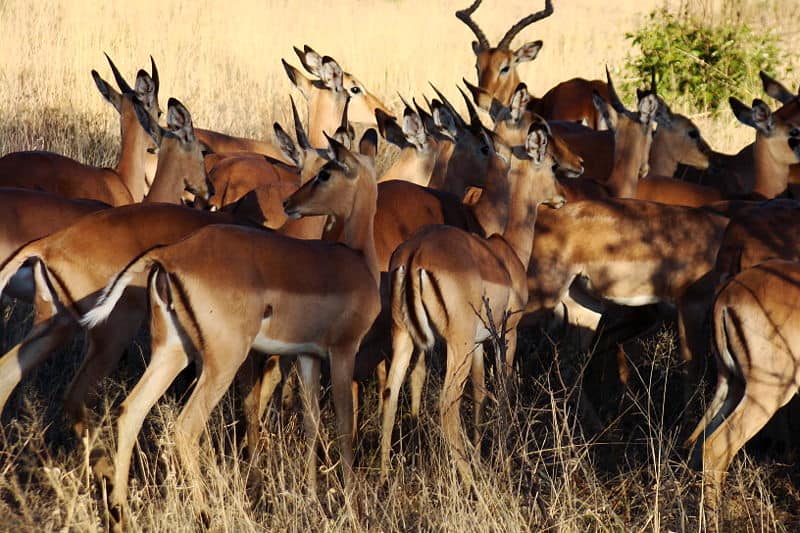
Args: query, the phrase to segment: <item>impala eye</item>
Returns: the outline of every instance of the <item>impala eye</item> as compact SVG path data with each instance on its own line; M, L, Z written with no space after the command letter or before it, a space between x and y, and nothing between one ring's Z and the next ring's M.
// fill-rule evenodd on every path
M510 68L508 65L506 65L501 68L499 72L502 74L507 74Z
M357 86L355 86L351 88L350 91L352 94L359 94L361 93L361 89Z
M789 133L790 136L792 137L796 137L800 136L800 129L798 128L792 128Z
M327 182L330 178L331 177L329 172L325 170L323 170L318 173L317 177L317 181L322 182Z
M489 154L489 150L488 146L484 145L483 145L480 150L483 155L488 156Z

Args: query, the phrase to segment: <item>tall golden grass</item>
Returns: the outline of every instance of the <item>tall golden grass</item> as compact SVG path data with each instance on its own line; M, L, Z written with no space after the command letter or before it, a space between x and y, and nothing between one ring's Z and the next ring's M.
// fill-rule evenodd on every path
M579 376L587 356L526 336L520 344L528 364L509 424L489 405L483 443L475 457L479 488L473 497L464 493L436 430L436 377L426 390L426 410L419 425L404 420L389 487L377 487L377 433L374 390L368 391L357 451L358 487L353 506L343 506L337 468L322 474L320 500L304 495L301 423L292 412L265 434L264 449L252 465L240 459L234 413L235 401L229 396L208 425L202 479L184 479L176 463L169 431L188 383L185 379L153 412L139 441L131 477L131 529L193 531L200 527L186 485L203 482L209 495L212 530L255 531L272 530L369 531L416 530L455 531L696 531L701 530L698 479L684 464L678 438L676 388L681 374L670 362L675 360L673 334L664 331L640 343L631 385L601 411L610 421L601 435L583 435L575 396L585 393ZM455 99L460 78L475 78L470 31L452 15L464 2L279 0L195 1L142 0L126 2L0 0L0 153L33 148L52 149L95 164L110 164L118 147L117 117L98 95L89 73L93 68L112 78L101 52L107 51L129 78L154 55L162 75L161 97L176 96L190 108L196 125L269 139L273 120L287 121L290 86L278 59L297 63L291 47L306 44L335 58L395 110L400 106L398 95L430 94L429 80ZM102 487L60 416L58 401L75 363L77 347L72 345L28 380L11 401L0 426L0 530L98 530L106 526ZM555 0L556 15L524 31L516 40L544 39L545 46L539 57L520 72L536 95L569 76L602 77L606 63L617 73L631 47L622 35L638 26L648 10L665 5L710 17L739 16L779 32L789 46L798 44L795 18L800 9L780 1L710 0L619 0ZM747 458L735 463L728 486L726 527L732 531L798 531L800 495L791 480L798 472L782 464L756 464ZM113 410L141 370L141 353L131 349L123 375L101 384L96 424L105 429L91 445L100 450L113 450ZM492 41L539 2L486 0L475 16ZM700 118L701 127L715 148L731 152L752 139L752 131L728 118L713 121ZM5 310L4 346L19 336L20 313ZM255 470L263 475L264 489L248 495L247 478ZM337 459L329 439L324 439L324 452L329 466ZM329 428L331 410L322 408Z

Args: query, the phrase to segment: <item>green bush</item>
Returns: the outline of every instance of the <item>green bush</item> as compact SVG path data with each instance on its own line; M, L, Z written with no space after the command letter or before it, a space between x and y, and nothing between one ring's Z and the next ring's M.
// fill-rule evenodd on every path
M664 9L651 12L641 27L636 32L624 34L638 50L627 57L626 73L631 81L626 89L640 85L643 80L649 80L653 69L657 75L659 92L668 103L679 102L697 110L707 111L713 114L728 110L728 97L733 95L746 99L761 94L758 70L773 72L785 55L772 31L755 30L743 23L728 23L712 25L688 16L679 17Z

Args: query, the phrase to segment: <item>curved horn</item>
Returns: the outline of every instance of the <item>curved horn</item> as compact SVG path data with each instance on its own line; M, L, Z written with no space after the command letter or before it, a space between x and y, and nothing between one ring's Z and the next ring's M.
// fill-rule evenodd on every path
M612 81L608 67L606 67L606 71L609 94L610 103L612 107L616 112L625 114L630 116L630 111L627 110L624 105L619 98Z
M651 92L655 95L657 95L656 71L654 66L651 70Z
M478 132L484 129L483 125L474 105L468 95L458 86L458 89L462 96L466 104L468 112L470 119L470 129L474 132Z
M429 84L432 88L441 101L448 109L451 113L456 121L458 126L465 129L467 128L467 124L461 115L454 107L451 103L433 84L429 82Z
M117 84L122 93L133 93L133 90L128 84L119 71L116 66L108 55L105 51L104 53L111 68Z
M456 11L455 16L471 29L477 38L480 46L483 49L489 49L491 46L486 36L475 21L470 17L481 4L482 0L475 0L472 5L462 10Z
M159 75L157 67L152 55L150 56L151 62L151 77L154 83L155 87L155 94L157 95L159 91L160 85Z
M553 14L554 10L552 4L552 0L545 0L545 5L544 9L538 12L530 14L522 19L510 28L499 42L497 48L508 48L511 42L518 33L527 26L533 23L548 17Z
M311 146L298 113L298 111L294 101L292 97L290 96L293 117L295 130L295 134L297 139L298 145L303 149L307 149L311 148Z

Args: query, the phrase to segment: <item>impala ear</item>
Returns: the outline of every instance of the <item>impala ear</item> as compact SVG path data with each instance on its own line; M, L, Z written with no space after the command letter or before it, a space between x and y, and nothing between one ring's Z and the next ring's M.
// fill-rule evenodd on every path
M160 109L155 109L157 106L157 91L155 82L146 71L142 69L137 74L134 90L134 92L139 100L144 104L146 108L152 112L154 111L157 115L160 113Z
M406 140L418 149L422 149L426 142L427 136L422 120L419 115L409 108L407 107L404 113L402 128L402 132Z
M512 96L509 107L511 115L510 118L515 122L520 120L523 116L527 108L527 106L530 101L530 96L527 90L527 86L523 83L519 83Z
M608 126L610 130L614 130L613 123L611 117L610 109L608 103L598 92L593 90L592 95L592 101L594 106L605 122Z
M313 83L307 78L296 68L289 64L283 59L281 59L285 71L292 84L298 88L306 99L309 99L313 88Z
M659 107L659 103L657 97L652 92L646 92L644 97L640 99L638 103L639 121L643 124L650 124L654 119Z
M345 126L340 126L336 131L333 136L333 138L349 150L352 148L353 140L355 135L353 129Z
M764 71L759 71L759 77L761 78L763 89L768 95L782 103L787 103L795 98L795 95L779 82L767 75Z
M180 101L175 98L170 98L168 102L167 123L168 127L172 133L186 143L191 143L195 141L195 135L191 115L186 107Z
M759 99L754 99L752 108L747 106L742 102L734 97L730 97L729 102L734 113L738 120L744 124L754 128L761 133L767 135L771 135L774 128L774 120L771 111L767 105Z
M757 129L767 136L774 134L774 118L771 110L766 103L759 99L754 99L752 105L752 117Z
M98 90L105 99L114 106L118 113L121 113L122 103L122 95L110 86L110 84L101 78L97 71L92 70L91 73Z
M366 130L359 143L359 152L363 155L373 159L377 156L378 140L377 132L372 127L371 129Z
M452 140L455 140L457 133L457 129L454 117L447 107L442 104L437 100L432 101L433 119L436 127Z
M343 71L337 62L332 58L326 55L322 60L321 66L319 69L319 78L328 89L339 92L339 91L343 90Z
M402 129L397 123L395 119L380 109L375 109L376 122L381 135L390 143L402 149L407 145L406 139Z
M536 41L528 42L514 52L514 62L519 63L531 61L536 58L543 45L543 41L538 40Z
M303 165L305 157L305 153L283 129L281 125L276 121L273 125L273 129L276 141L282 153L295 164L296 167L301 168Z
M472 49L475 55L479 55L482 51L483 50L478 41L473 40L471 44L472 45Z
M548 134L546 129L539 123L534 122L531 126L526 139L525 147L528 155L535 165L541 165L544 161L546 155L548 144Z
M152 137L156 145L160 147L163 136L165 131L157 122L148 111L144 108L143 104L137 101L133 101L133 105L136 116L143 129Z
M322 65L322 57L309 46L304 44L304 50L302 51L295 47L293 47L295 52L306 71L315 76L320 77L320 69Z

